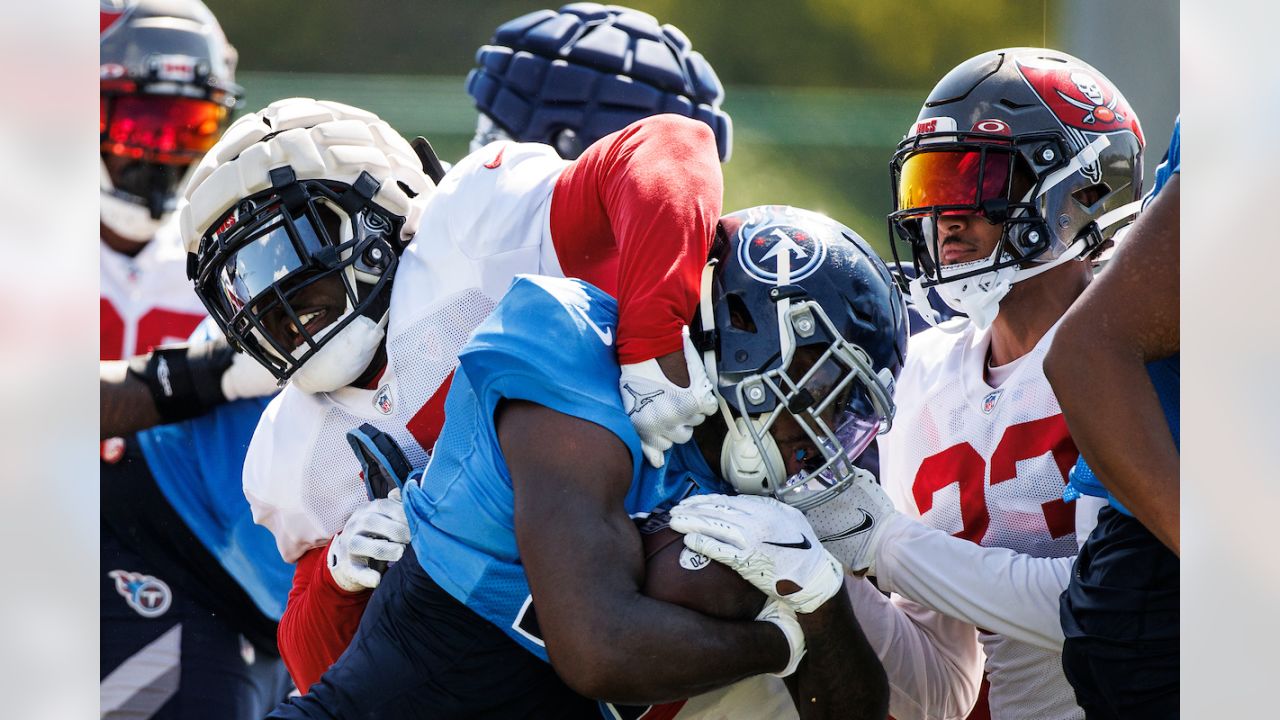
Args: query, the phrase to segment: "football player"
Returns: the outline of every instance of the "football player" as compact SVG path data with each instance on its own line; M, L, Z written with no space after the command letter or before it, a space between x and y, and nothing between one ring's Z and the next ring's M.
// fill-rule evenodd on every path
M103 362L103 459L101 467L101 704L103 717L257 718L284 695L287 680L275 650L275 628L288 587L288 568L276 557L268 534L252 525L235 490L240 468L218 451L221 441L247 443L251 425L239 424L239 438L219 436L220 420L170 426L147 433L117 437L161 420L193 416L182 400L192 398L187 366L203 368L224 399L255 394L232 372L229 347L209 364L210 353L174 348L156 353L149 377L171 392L150 397L142 380L125 385L128 363L115 360L172 340L185 340L206 313L185 278L186 257L172 217L178 186L198 158L220 137L241 94L233 78L236 56L211 12L197 0L102 2L100 46L101 218L101 358ZM119 403L108 395L108 380L142 393L142 401ZM246 411L255 417L261 403Z
M1179 374L1179 304L1180 124L1178 120L1165 161L1156 171L1156 184L1145 209L1103 275L1068 312L1045 360L1045 372L1062 401L1063 412L1082 453L1070 483L1082 493L1107 497L1109 506L1100 511L1098 525L1085 542L1061 605L1065 641L1062 665L1090 719L1177 717L1179 697ZM1102 314L1109 320L1101 326L1094 320Z
M367 421L393 437L415 465L422 466L443 422L444 396L461 346L519 271L591 278L620 296L622 319L616 338L619 357L629 365L668 366L639 380L673 395L692 416L705 407L706 381L688 375L678 304L696 293L698 267L693 259L705 255L719 207L722 182L713 133L702 122L666 115L642 121L604 139L571 164L543 145L500 142L467 157L435 188L414 149L375 116L348 106L291 98L238 121L197 171L183 211L184 233L194 254L195 285L215 319L236 344L289 384L264 414L246 459L244 488L258 522L272 530L283 558L297 564L294 591L280 629L281 646L299 685L308 685L345 649L378 575L369 560L395 560L408 536L401 511L368 500L344 441L344 433ZM409 243L418 233L430 242Z
M1049 50L1020 48L986 52L955 67L934 88L891 164L896 209L889 218L898 238L908 245L920 276L910 286L924 309L923 290L935 287L950 307L967 314L915 336L897 388L898 416L893 430L880 439L880 473L887 496L850 492L809 514L812 522L850 569L875 573L881 587L901 594L892 607L919 618L939 613L971 624L967 633L952 630L919 647L926 660L899 663L894 645L873 638L895 688L894 715L912 698L928 700L937 684L956 683L956 697L968 697L961 674L944 672L980 642L985 655L992 717L1083 718L1063 674L1057 598L1066 587L1074 554L1096 520L1096 500L1062 501L1063 487L1078 454L1041 365L1059 320L1092 279L1089 257L1136 208L1141 189L1143 137L1135 113L1105 76L1075 57ZM938 714L961 717L967 708L943 706ZM871 636L871 617L855 602Z
M613 345L626 307L585 281L519 276L461 353L446 403L447 419L422 480L405 484L405 503L413 531L412 549L382 579L350 648L308 693L275 710L279 718L382 715L407 717L579 717L594 709L577 695L633 705L686 697L760 673L793 674L808 644L810 655L798 679L801 717L885 717L888 687L848 605L841 566L820 545L799 509L822 504L864 474L852 462L894 415L890 389L906 348L905 305L885 266L853 231L815 213L772 205L721 218L698 296L683 301L707 373L713 378L719 414L695 430L695 439L668 450L662 469L649 464L616 387L621 371ZM653 520L688 496L736 491L754 493L757 505L732 537L760 539L743 549L763 606L757 622L717 618L643 596L644 558L635 518ZM673 511L673 520L711 532L687 503ZM607 705L604 717L642 717L649 708ZM691 568L705 561L690 552L680 562Z
M514 216L508 225L477 214L473 227L432 227L430 232L456 236L458 245L441 244L450 251L432 256L429 272L455 276L458 282L430 284L453 290L414 296L405 303L422 301L433 306L411 334L421 335L429 354L392 373L372 390L375 398L354 401L357 413L338 412L352 403L335 400L348 394L310 395L308 401L330 410L322 436L306 447L295 447L290 455L273 460L269 446L256 453L260 464L250 463L246 473L251 501L269 479L253 470L265 471L269 462L292 467L270 481L273 495L267 507L283 505L288 511L263 522L274 530L293 516L307 517L303 538L279 538L285 558L299 561L294 590L282 623L281 648L296 683L303 691L345 650L371 590L378 582L377 562L396 556L408 538L402 512L394 502L368 502L357 477L359 468L345 451L344 435L371 411L378 426L394 434L416 463L423 463L441 420L441 406L455 352L515 271L558 272L555 265L563 260L573 272L596 272L611 276L620 271L645 273L644 267L662 268L659 256L648 257L646 247L638 247L634 256L616 244L606 218L591 218L597 225L574 229L572 213L558 212L545 200L531 199L525 210L556 215L555 238L538 239L536 232L525 233ZM510 62L504 74L485 82L498 84L505 108L515 101L530 102L535 110L556 91L569 92L563 83L580 80L584 73L596 78L593 91L579 99L592 110L562 118L565 130L586 127L579 135L601 131L606 123L620 124L668 106L687 107L718 129L711 157L728 156L730 122L718 106L723 93L713 71L699 55L691 52L677 29L659 26L651 16L620 8L578 4L559 13L544 11L503 26L498 35L526 39L534 51L516 50L495 44L481 49L482 56L492 58L505 52ZM645 53L645 62L632 63L627 81L592 68L608 59L597 52L585 59L577 58L576 44L595 32L661 39L666 56ZM510 168L517 163L503 145L497 145L492 153L470 167L477 179L490 178L495 184L486 188L472 180L449 192L466 198L451 202L459 218L473 202L483 204L491 193L504 199L487 207L498 208L523 190ZM370 168L374 176L386 178L389 161L421 202L430 192L419 158L400 141L393 150L382 146L383 161ZM664 388L668 401L683 401L687 408L693 392L667 382L666 372L678 378L685 372L682 355L678 354L654 377L655 361L633 363L633 370L648 371L634 382ZM687 418L671 414L671 408L688 413L677 404L651 403L636 417L664 412L670 423L658 417L646 439L656 447L664 443L663 432L679 438ZM554 60L540 26L573 23L578 32L560 39L571 58ZM571 172L583 186L598 179L596 172L611 164L620 171L627 164L615 156L595 159L592 171ZM535 157L549 175L535 185L547 190L564 165L552 153L537 152ZM637 108L659 102L638 114L595 111L595 97L607 92L616 105ZM467 232L498 232L489 245L463 241ZM566 190L555 197L589 202L593 193ZM539 96L528 96L527 77L544 77ZM268 418L263 425L286 437L290 432L287 425ZM719 203L719 170L705 192ZM698 189L684 215L706 211L696 205L703 190ZM641 223L619 231L634 238L647 231ZM332 545L331 538L346 526L344 540ZM685 81L673 82L670 71L672 64ZM551 241L564 244L559 260ZM504 29L516 25L522 29L514 37ZM626 204L627 199L615 194L609 202ZM671 234L673 246L689 240ZM399 249L382 246L374 249L390 254ZM586 261L595 264L596 270L580 269ZM352 546L349 542L358 535L368 538ZM500 234L520 231L520 240ZM639 339L641 343L662 342L655 337ZM617 182L609 191L619 192L625 185ZM335 550L331 565L325 548ZM712 174L708 168L697 168L695 173ZM307 123L291 115L286 122ZM616 151L639 139L634 135ZM671 151L688 150L686 142ZM295 398L284 407L304 402ZM514 243L506 254L503 243ZM692 132L689 125L676 134ZM358 118L372 117L357 111ZM463 292L474 285L474 293Z
M185 278L186 260L176 226L165 222L175 210L178 190L193 165L224 131L243 92L233 81L237 56L211 12L198 0L139 0L132 2L103 0L101 12L100 69L101 210L101 360L131 357L169 341L185 341L206 313Z

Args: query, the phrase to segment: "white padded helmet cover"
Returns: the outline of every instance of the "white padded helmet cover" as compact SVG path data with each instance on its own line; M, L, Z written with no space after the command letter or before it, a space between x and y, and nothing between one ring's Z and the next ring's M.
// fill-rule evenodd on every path
M354 184L362 172L367 172L381 183L373 201L388 211L405 217L400 239L407 244L417 230L423 200L434 190L434 185L421 168L421 162L407 141L375 114L337 102L290 97L272 103L264 109L238 119L200 161L184 191L177 210L183 239L188 252L197 252L202 235L219 218L243 198L271 188L270 170L291 165L298 180L322 179ZM398 184L408 187L417 196L412 199Z

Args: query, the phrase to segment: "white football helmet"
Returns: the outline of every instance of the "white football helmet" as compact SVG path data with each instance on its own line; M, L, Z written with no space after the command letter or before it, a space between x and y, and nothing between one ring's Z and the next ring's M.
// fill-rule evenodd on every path
M208 311L234 344L266 367L282 382L290 380L306 392L328 392L352 383L367 369L384 337L391 283L400 255L417 230L424 200L436 187L424 169L431 161L373 113L339 103L291 97L238 120L197 166L181 202L179 223L189 253L189 273Z

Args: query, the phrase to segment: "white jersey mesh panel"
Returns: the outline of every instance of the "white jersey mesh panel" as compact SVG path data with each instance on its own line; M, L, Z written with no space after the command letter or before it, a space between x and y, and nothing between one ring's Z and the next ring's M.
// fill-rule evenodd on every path
M389 368L378 388L373 391L344 390L332 395L342 401L329 404L321 429L307 456L302 488L305 510L318 519L331 535L341 529L352 512L367 501L366 491L358 476L359 465L346 439L346 433L366 422L393 436L414 468L425 466L429 454L408 429L411 420L436 393L457 364L457 356L475 328L493 309L495 301L476 289L469 289L444 300L442 304L387 340ZM373 399L384 386L393 394L392 413L385 415L374 411ZM358 414L345 406L368 408L371 412ZM358 399L359 405L350 402L353 397Z
M931 526L990 547L1002 547L1037 557L1066 557L1077 553L1074 509L1061 501L1066 470L1078 455L1041 365L1055 331L1049 331L999 388L988 387L983 376L991 337L970 327L955 335L934 329L913 337L908 360L898 384L898 410L893 430L881 439L882 482L897 506ZM1083 718L1062 672L1060 655L989 633L982 633L994 718Z
M434 395L441 383L457 366L457 356L476 328L492 311L497 302L478 289L470 288L445 299L439 308L409 325L404 332L398 332L388 340L388 353L394 364L400 395L399 401L402 407L411 407L415 413Z
M1082 720L1086 714L1075 702L1074 691L1066 680L1061 665L1061 654L1012 640L1004 636L981 632L979 637L987 657L986 669L991 684L988 699L993 718L997 720L1031 718L1047 720Z
M342 529L350 515L369 500L359 474L359 464L346 439L346 433L370 419L359 417L337 406L331 406L326 412L321 431L309 455L309 463L304 475L303 496L307 509L331 535ZM378 428L391 433L412 463L425 463L426 455L402 428L398 434L388 427Z

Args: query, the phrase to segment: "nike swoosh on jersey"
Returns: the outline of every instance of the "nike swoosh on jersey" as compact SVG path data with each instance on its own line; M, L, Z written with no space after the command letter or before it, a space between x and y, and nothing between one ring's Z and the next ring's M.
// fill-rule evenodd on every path
M490 161L483 164L483 167L490 169L497 169L501 164L506 147L505 143L499 150L496 156Z
M600 328L589 316L582 308L576 305L569 305L568 307L575 311L591 328L603 343L605 345L610 347L613 343L613 338L612 327Z
M857 524L835 534L821 538L822 542L845 539L866 531L872 528L874 524L874 518L864 510L859 509L864 518Z
M784 543L767 541L763 541L763 543L779 547L799 549L808 549L812 547L811 543L807 537L804 537L800 542Z

